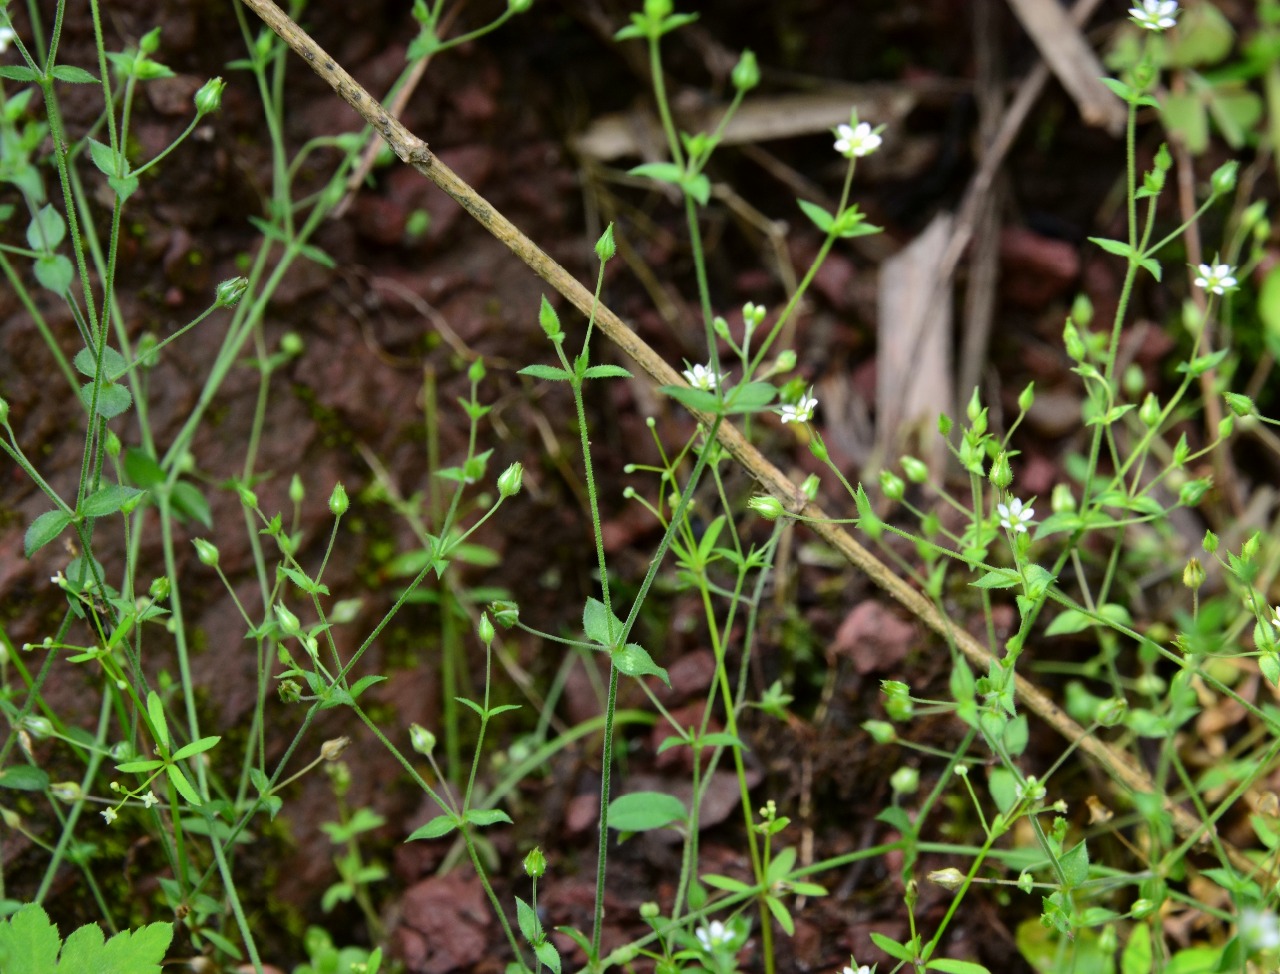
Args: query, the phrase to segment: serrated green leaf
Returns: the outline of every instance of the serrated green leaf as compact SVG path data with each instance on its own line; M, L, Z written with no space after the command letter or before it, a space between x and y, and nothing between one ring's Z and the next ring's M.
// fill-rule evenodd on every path
M27 903L5 921L0 923L0 957L6 961L4 970L34 974L52 974L56 970L57 958L61 943L57 928L51 923L43 907L36 903Z
M622 367L614 365L598 365L587 368L583 373L583 379L610 378L631 378L632 374L626 369Z
M554 974L561 974L561 960L556 946L549 940L545 940L534 946L534 952L539 961Z
M61 511L56 510L46 512L38 516L27 529L24 536L24 553L28 558L38 550L57 538L66 527L72 523L72 517Z
M986 573L981 577L970 583L971 586L983 589L1012 588L1021 584L1021 576L1015 571L1011 569L997 569Z
M166 481L166 475L154 457L139 447L130 447L125 450L124 465L125 472L131 482L140 487L146 489L151 489L161 485Z

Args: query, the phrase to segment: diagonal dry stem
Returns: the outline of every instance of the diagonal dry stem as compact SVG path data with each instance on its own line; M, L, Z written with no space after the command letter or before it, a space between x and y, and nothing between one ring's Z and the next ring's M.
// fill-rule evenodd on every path
M596 305L590 292L429 151L428 145L395 119L271 0L242 0L384 138L398 157L440 187L551 286L587 316L594 310L598 327L659 384L683 384L679 374L606 306ZM789 509L819 521L810 528L933 631L957 646L977 670L986 673L995 657L969 633L953 625L935 605L901 579L838 524L824 523L830 517L814 503L804 504L799 488L726 421L719 423L719 442L765 489ZM1158 789L1148 774L1128 755L1087 732L1032 683L1020 675L1015 676L1017 696L1026 707L1096 762L1124 791L1154 794ZM1214 824L1202 822L1182 805L1167 802L1176 832L1185 840L1206 835ZM1219 839L1233 865L1250 875L1257 868L1239 849ZM694 412L698 419L710 426L711 417Z

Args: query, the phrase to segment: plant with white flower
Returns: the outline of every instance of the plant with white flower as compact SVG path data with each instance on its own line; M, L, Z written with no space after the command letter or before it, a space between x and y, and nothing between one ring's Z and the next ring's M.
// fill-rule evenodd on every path
M812 396L812 388L808 393L802 395L796 403L783 405L780 410L781 422L786 423L792 422L805 423L812 419L818 404L817 399Z
M1222 295L1236 287L1238 283L1233 266L1221 263L1212 265L1206 264L1200 264L1197 269L1198 275L1194 281L1196 286L1209 291L1214 294Z
M1007 503L1001 502L997 504L997 512L1002 527L1015 533L1026 533L1028 529L1028 524L1034 516L1034 509L1030 507L1024 507L1023 502L1017 498L1013 498Z
M840 974L875 974L875 968L869 965L860 965L855 968L851 965L847 965L841 970Z
M17 36L16 30L9 26L0 26L0 54L5 53L12 42Z
M699 943L706 952L713 952L729 943L733 936L732 932L720 920L713 920L709 924L696 928L695 935Z
M681 373L692 388L710 392L715 391L721 381L725 378L725 374L718 374L708 365L696 364Z
M849 159L865 157L880 147L882 140L879 132L883 130L883 126L873 129L869 123L857 121L856 111L851 118L851 124L839 124L834 131L837 137L834 147L837 152Z
M142 803L147 810L159 804L159 798L155 795L153 791L148 791L142 798Z
M118 817L116 809L113 807L109 807L100 813L108 826L112 825Z
M1160 32L1175 27L1179 3L1175 0L1141 0L1141 5L1130 8L1129 13L1131 19L1136 25L1145 29Z
M1273 615L1270 623L1280 632L1280 606L1276 606L1273 610Z

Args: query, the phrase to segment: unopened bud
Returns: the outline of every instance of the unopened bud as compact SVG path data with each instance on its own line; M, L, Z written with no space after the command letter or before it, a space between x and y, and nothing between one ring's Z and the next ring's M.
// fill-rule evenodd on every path
M494 626L487 613L482 612L477 625L477 634L481 642L487 646L491 644L495 636L495 631Z
M331 493L328 506L332 514L336 517L341 517L346 513L349 507L349 499L347 494L343 485L339 482L334 487Z
M929 473L927 465L922 461L912 456L905 455L900 458L900 462L907 479L913 483L918 484L924 483L928 479Z
M52 721L40 715L30 714L24 718L22 727L31 737L37 740L45 739L54 733Z
M218 549L215 545L203 538L195 538L192 542L197 552L197 556L200 562L206 566L217 568L219 561L219 553Z
M515 14L520 14L528 11L533 6L533 0L508 0L508 10Z
M1193 557L1188 560L1183 572L1182 580L1185 587L1192 590L1197 590L1204 584L1206 576L1205 570L1198 558Z
M322 759L327 762L333 762L338 760L351 743L351 739L346 736L336 738L325 741L322 745L320 751Z
M879 478L881 489L885 497L892 501L900 501L905 493L905 484L901 477L887 469L882 471Z
M424 756L429 757L433 752L437 742L436 735L418 723L412 723L410 729L411 745L415 751Z
M992 465L989 475L989 480L993 487L1000 491L1006 491L1012 482L1013 478L1011 467L1005 452L1001 451Z
M300 621L298 617L282 604L276 603L273 608L277 619L283 631L287 634L292 635L298 633L300 629Z
M743 51L731 74L731 80L734 87L739 91L746 92L756 87L760 80L760 72L756 57L752 51L748 49Z
M224 281L218 284L215 290L215 304L219 307L231 307L237 304L247 289L249 281L244 277L236 277Z
M510 628L518 622L519 616L519 608L516 602L505 600L497 600L489 604L489 610L498 624L505 628Z
M1224 394L1224 398L1230 410L1237 416L1241 418L1247 417L1253 414L1255 410L1255 404L1251 398L1242 394L1236 393L1228 392Z
M861 725L863 730L867 732L877 744L891 744L897 739L896 731L892 724L884 721L874 720L867 720Z
M60 801L67 803L78 801L84 795L80 786L76 781L65 781L50 784L49 789L51 794Z
M541 877L545 872L547 863L544 855L538 847L534 847L526 856L523 861L524 872L530 877L536 879Z
M1154 393L1148 393L1139 409L1139 420L1149 428L1155 428L1160 421L1162 409L1159 402Z
M0 397L0 424L7 427L8 423L10 408L8 402L2 397Z
M954 891L965 883L965 874L953 867L931 871L927 876L928 880L950 891Z
M221 77L215 77L206 82L196 93L194 97L195 106L198 114L203 115L217 112L220 108L222 96L226 84Z
M514 462L498 477L497 486L500 497L509 498L519 493L522 487L523 473L523 465L519 462Z
M305 488L301 479L296 472L291 478L288 490L288 495L291 503L295 505L301 504L305 496Z
M484 380L487 374L486 368L482 357L477 357L472 363L468 370L468 377L470 382L477 384Z
M617 249L613 229L613 224L610 223L595 245L595 252L598 258L602 262L607 262L615 256Z
M797 357L795 352L790 349L786 349L779 354L775 362L774 371L778 373L782 373L791 371L795 369L797 362Z
M1236 185L1239 163L1235 160L1230 160L1217 168L1212 175L1210 181L1211 189L1214 195L1225 195L1231 193Z
M280 351L289 358L295 358L301 355L305 349L305 344L301 336L294 332L287 332L281 337L280 346Z
M784 513L784 507L779 500L769 495L757 495L749 499L747 503L748 508L767 520L775 520Z
M895 794L906 795L915 793L919 787L920 778L918 769L908 766L899 767L891 776L890 781L891 788Z

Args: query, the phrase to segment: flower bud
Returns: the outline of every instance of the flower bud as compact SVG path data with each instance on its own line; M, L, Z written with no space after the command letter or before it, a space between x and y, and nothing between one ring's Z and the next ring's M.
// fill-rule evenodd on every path
M418 723L412 723L410 729L410 738L413 749L428 758L433 752L437 742L436 735Z
M296 472L291 478L288 491L288 495L291 503L295 505L301 504L305 496L305 489L300 477Z
M216 77L207 81L196 93L194 97L195 106L198 114L203 115L217 112L220 108L222 96L226 84L221 77Z
M731 332L727 321L722 316L716 315L712 321L712 329L715 335L721 339L726 341L731 339Z
M782 504L778 499L768 495L755 495L747 503L748 508L767 520L775 520L785 512Z
M733 85L738 91L745 92L755 88L760 82L760 71L755 55L750 49L743 51L731 74L731 80Z
M656 902L646 901L639 908L639 914L641 918L647 921L653 920L659 918L661 914L660 907Z
M1225 195L1230 193L1235 189L1239 165L1238 161L1230 160L1217 168L1212 175L1210 181L1211 190L1214 195Z
M8 427L8 423L10 408L8 402L2 397L0 397L0 426Z
M927 465L922 461L912 456L905 455L900 458L900 462L907 479L913 483L920 484L927 481L929 474Z
M1146 378L1141 366L1134 363L1125 368L1121 380L1121 385L1125 393L1132 398L1136 398L1146 387Z
M78 801L84 796L79 784L73 780L49 784L49 791L57 800L67 803Z
M897 740L896 731L892 724L884 721L874 720L867 720L861 725L863 730L867 732L876 744L890 744Z
M1034 403L1035 399L1035 386L1034 381L1029 383L1020 394L1018 400L1019 410L1024 413L1028 412Z
M801 492L807 500L812 501L816 499L821 483L820 478L815 474L810 474L801 485Z
M107 455L113 459L118 458L122 450L122 445L119 437L114 430L108 429L104 442L104 447Z
M215 545L203 538L196 538L191 541L197 552L197 556L200 562L206 566L217 568L219 561L219 553L218 549Z
M1260 533L1255 531L1253 535L1242 545L1241 552L1241 558L1245 561L1251 561L1255 559L1258 553L1260 542Z
M489 610L493 615L496 622L504 628L511 628L519 619L519 608L517 603L506 600L497 600L489 604Z
M1143 919L1156 911L1159 905L1147 898L1139 898L1132 903L1130 910L1130 916L1135 919Z
M1155 428L1161 420L1162 410L1159 401L1154 393L1148 393L1138 411L1140 421L1149 428Z
M1211 487L1212 481L1208 478L1201 478L1184 483L1179 491L1179 502L1182 506L1191 507L1197 506Z
M170 579L166 576L159 576L152 581L149 587L149 596L153 602L160 602L165 600L169 596L171 589Z
M514 462L498 477L497 488L501 498L509 498L519 493L522 487L523 467L520 462Z
M560 341L564 338L557 314L544 294L541 301L538 318L540 326L552 341Z
M915 793L919 787L919 771L912 767L904 766L897 769L891 776L890 781L891 788L897 795L907 795Z
M1198 558L1192 557L1187 562L1182 575L1182 581L1184 586L1194 591L1199 589L1204 583L1206 576L1205 570Z
M301 355L305 349L305 344L301 336L294 332L288 332L281 337L280 346L280 351L290 358L295 358Z
M603 263L607 262L615 256L617 250L612 223L611 222L595 244L594 249L597 257Z
M962 872L954 867L947 868L931 871L927 876L928 880L940 886L949 891L954 891L964 884L965 876Z
M645 0L644 7L644 13L645 17L652 21L659 21L664 19L672 13L673 5L672 0Z
M349 498L342 483L340 482L334 485L328 504L330 512L336 517L341 517L346 513L349 508Z
M247 289L249 281L244 277L238 277L224 280L216 286L215 293L215 306L220 307L231 307L237 304Z
M346 736L336 738L325 741L322 745L320 751L322 759L327 762L333 762L339 759L342 754L351 743L351 739Z
M297 616L282 604L278 603L273 606L275 615L283 631L287 634L292 635L297 634L300 630L300 621Z
M520 14L528 11L532 6L534 0L508 0L508 10L514 14Z
M536 879L544 875L547 863L545 857L540 848L534 847L526 856L523 861L523 867L527 876Z
M279 684L277 690L281 701L286 704L299 702L301 696L301 687L297 682L291 679L286 679Z
M1202 544L1203 550L1208 554L1212 555L1217 551L1219 544L1218 536L1213 531L1206 531Z
M944 438L948 437L953 427L953 420L946 414L939 413L937 426L939 434Z
M989 475L989 480L993 487L1000 491L1006 491L1012 483L1013 475L1006 453L1001 451L992 465Z
M487 374L483 359L482 357L477 357L472 363L468 370L468 378L471 383L476 384L480 383L485 378Z
M482 612L479 620L477 624L477 634L481 642L487 646L491 644L495 636L495 629L487 613Z
M1243 418L1253 415L1255 408L1255 404L1251 398L1239 393L1228 392L1224 394L1224 398L1231 412L1238 417Z
M1078 330L1072 320L1068 319L1064 327L1063 340L1066 352L1073 361L1082 362L1086 355L1086 350Z
M1105 700L1098 706L1094 718L1097 723L1104 727L1113 727L1119 724L1124 718L1128 710L1128 701L1122 697L1113 697Z
M796 353L790 349L786 349L779 354L774 365L774 371L778 373L782 373L791 371L795 369L797 362Z
M53 724L48 718L35 714L29 714L23 720L22 727L31 737L40 740L47 738L54 732Z
M903 498L905 491L905 485L903 479L888 469L881 471L879 478L881 489L885 497L892 501L899 501Z

